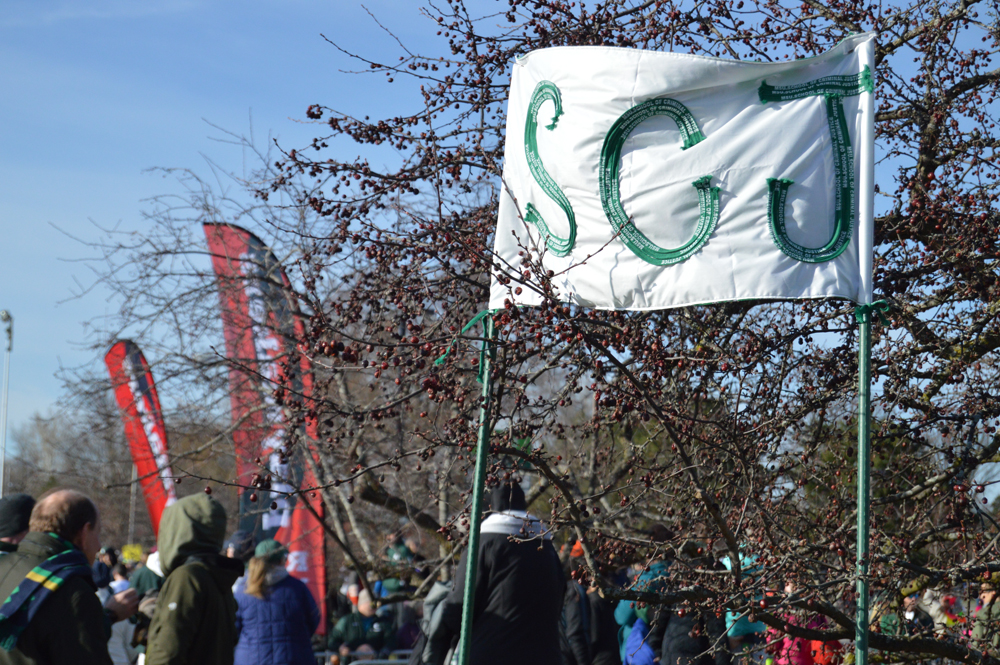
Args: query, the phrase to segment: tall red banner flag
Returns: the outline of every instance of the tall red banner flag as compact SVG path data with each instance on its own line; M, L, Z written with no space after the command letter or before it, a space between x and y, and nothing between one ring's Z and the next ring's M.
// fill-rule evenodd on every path
M160 518L165 507L176 501L173 476L169 463L166 432L159 400L148 363L137 345L129 340L121 340L114 343L106 354L105 359L123 419L126 436L149 513L154 533L158 534Z
M311 451L295 450L290 456L283 443L287 418L283 408L275 401L275 389L281 388L308 400L313 390L311 365L304 355L297 367L288 367L286 357L296 339L302 339L304 330L287 276L271 250L255 235L237 226L211 223L203 225L219 288L226 352L231 362L230 387L238 483L245 488L264 465L272 475L272 492L257 491L258 501L250 502L251 491L240 490L240 529L254 533L257 539L274 538L289 548L288 571L309 586L323 614L319 632L325 632L326 616L325 534L313 515L301 502L309 500L304 496L289 497L295 490L317 484L303 456ZM315 423L307 420L307 436L315 441ZM323 504L318 499L310 505L322 516Z

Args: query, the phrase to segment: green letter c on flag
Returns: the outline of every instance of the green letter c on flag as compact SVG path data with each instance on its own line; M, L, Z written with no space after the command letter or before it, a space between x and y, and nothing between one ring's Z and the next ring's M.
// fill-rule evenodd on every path
M690 148L705 139L690 111L678 101L667 98L650 99L630 109L617 119L607 134L602 148L599 178L602 206L609 221L627 247L637 256L650 264L662 266L682 262L698 251L706 242L718 223L719 215L719 187L711 187L711 175L706 175L691 183L699 193L699 219L693 236L682 246L672 249L658 247L631 223L621 201L619 177L619 165L622 149L628 137L644 120L664 114L676 122L683 139L682 149Z
M559 116L563 114L560 91L556 85L548 81L541 81L536 87L530 100L525 127L525 153L530 173L549 198L556 202L566 215L569 227L569 234L567 239L554 235L533 204L528 202L525 207L525 220L538 228L549 251L558 256L567 256L575 244L576 230L576 222L574 212L568 198L545 169L538 150L537 135L538 125L537 118L541 105L547 101L553 102L555 109L551 124L547 125L546 129L551 130L555 129Z

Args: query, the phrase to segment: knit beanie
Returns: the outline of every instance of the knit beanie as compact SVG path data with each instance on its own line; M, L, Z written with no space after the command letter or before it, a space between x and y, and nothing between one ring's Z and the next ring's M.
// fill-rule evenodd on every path
M36 501L27 494L20 493L6 496L0 499L0 538L9 537L28 531L30 516Z
M267 539L259 543L255 549L255 556L259 558L264 558L270 563L274 564L282 562L287 553L286 548L277 541L272 539Z

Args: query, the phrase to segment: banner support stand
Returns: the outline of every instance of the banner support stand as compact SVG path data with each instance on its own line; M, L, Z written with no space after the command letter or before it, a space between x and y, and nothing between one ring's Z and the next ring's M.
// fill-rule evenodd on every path
M494 323L491 313L483 318L486 353L481 354L480 369L483 386L479 417L475 471L469 525L469 538L466 553L466 564L465 585L463 599L458 665L469 665L471 652L471 636L477 572L483 495L489 454L490 426L492 418L492 365L494 337Z
M131 544L135 543L135 513L136 497L138 478L137 466L133 462L131 475L130 492L129 517L127 543Z

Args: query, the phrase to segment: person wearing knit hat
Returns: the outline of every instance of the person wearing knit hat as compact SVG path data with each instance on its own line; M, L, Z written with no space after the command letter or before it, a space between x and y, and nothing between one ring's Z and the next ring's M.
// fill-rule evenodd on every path
M17 545L28 533L30 515L35 504L35 500L28 494L19 493L6 496L0 499L0 552L12 552L17 551Z
M552 543L550 530L541 520L527 512L526 494L516 480L501 483L491 491L488 516L481 523L476 578L471 637L471 662L477 665L548 665L561 662L560 627L566 584L558 555ZM468 550L462 552L452 587L441 606L441 631L434 637L459 636L461 626Z
M258 544L248 565L245 585L234 594L237 603L236 626L240 633L233 660L235 665L314 665L315 660L310 639L320 623L320 613L317 605L305 583L289 575L284 566L288 551L281 543L269 538Z
M264 559L270 564L276 564L283 563L288 553L287 549L280 543L272 538L259 542L254 551L254 556L260 558Z

